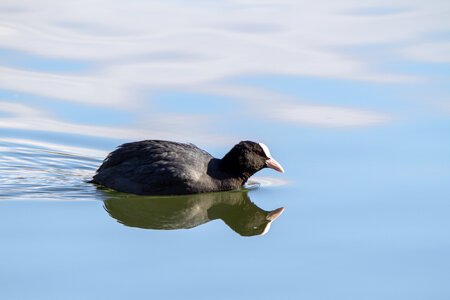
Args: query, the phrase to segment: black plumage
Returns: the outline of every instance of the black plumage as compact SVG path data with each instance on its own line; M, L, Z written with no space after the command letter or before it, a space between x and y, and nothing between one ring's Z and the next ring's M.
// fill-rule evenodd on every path
M146 140L137 142L127 143L120 146L108 155L93 177L92 183L103 185L122 192L145 195L168 195L189 194L222 191L236 189L243 185L250 176L267 166L283 173L282 167L270 156L268 148L264 144L244 141L236 145L221 159L217 159L194 145L160 140Z

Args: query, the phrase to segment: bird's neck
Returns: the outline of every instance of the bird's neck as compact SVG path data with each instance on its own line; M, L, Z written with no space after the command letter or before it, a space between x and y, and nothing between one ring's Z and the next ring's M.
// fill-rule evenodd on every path
M242 185L252 176L254 172L253 173L245 170L242 170L239 166L238 162L233 157L229 157L227 153L220 161L220 166L223 171L228 174L232 178L239 181L240 185Z

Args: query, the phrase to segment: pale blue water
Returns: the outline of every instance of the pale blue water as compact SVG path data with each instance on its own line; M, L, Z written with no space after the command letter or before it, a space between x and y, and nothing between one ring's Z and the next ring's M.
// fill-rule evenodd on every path
M450 25L444 8L430 4L364 5L342 2L340 6L312 4L306 12L294 3L281 5L176 3L67 2L63 7L50 2L32 4L19 1L0 4L0 232L0 299L450 299L450 142L449 67L446 46ZM163 199L122 194L87 183L107 153L123 142L155 138L191 142L220 158L237 142L247 139L264 142L287 171L283 174L264 169L253 178L245 191ZM285 208L265 235L243 236L250 219L281 207ZM231 210L212 221L204 217L204 210L218 203L230 204ZM161 203L166 200L174 204L172 211ZM195 211L194 218L187 218L185 212Z

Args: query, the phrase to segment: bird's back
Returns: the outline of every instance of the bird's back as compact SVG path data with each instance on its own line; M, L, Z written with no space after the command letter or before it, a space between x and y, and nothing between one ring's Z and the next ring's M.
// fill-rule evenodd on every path
M201 192L202 182L207 171L208 164L213 157L208 153L191 144L178 143L174 142L157 140L147 140L137 142L127 143L120 146L108 155L94 177L93 182L110 187L119 191L140 194L165 195L173 194L196 193Z

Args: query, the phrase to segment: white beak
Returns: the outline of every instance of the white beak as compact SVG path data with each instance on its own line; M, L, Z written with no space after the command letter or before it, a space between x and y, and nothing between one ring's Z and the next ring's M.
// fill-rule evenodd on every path
M272 158L270 158L265 162L266 164L266 166L279 172L284 173L284 169L283 168L277 161Z

